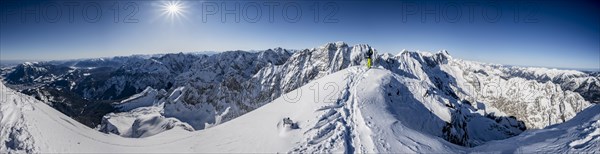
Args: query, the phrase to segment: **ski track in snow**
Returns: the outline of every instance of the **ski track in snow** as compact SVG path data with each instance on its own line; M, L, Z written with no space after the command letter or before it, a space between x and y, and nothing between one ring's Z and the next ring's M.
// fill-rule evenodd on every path
M350 107L353 114L349 116L351 121L354 126L352 132L352 136L354 143L354 145L358 146L359 153L374 153L373 149L374 147L372 139L370 136L371 129L369 125L370 123L369 119L364 119L364 118L360 109L359 102L362 99L357 95L353 95L353 97L346 102L351 102L351 104L347 106ZM351 86L349 83L348 88L352 88L353 94L358 94L359 90L357 84L362 83L362 80L367 77L365 73L369 71L369 69L365 69L361 67L356 67L356 70L352 71L357 75L349 82L353 84ZM357 147L354 147L352 152L354 153ZM390 145L382 145L384 148ZM361 143L365 141L367 143Z
M354 108L355 100L351 95L351 89L355 94L356 88L352 89L357 82L352 82L358 79L360 80L365 71L362 69L354 67L346 75L346 82L341 93L340 98L337 99L336 104L328 105L319 108L314 112L324 112L314 126L306 132L313 131L317 131L316 135L309 138L309 141L304 145L291 151L304 152L308 151L310 147L322 148L323 146L317 144L319 144L326 140L342 140L344 148L342 149L344 153L354 153L356 141L352 138L358 134L349 125L356 125L354 118L356 110ZM327 149L319 149L323 151ZM342 132L335 132L340 131Z

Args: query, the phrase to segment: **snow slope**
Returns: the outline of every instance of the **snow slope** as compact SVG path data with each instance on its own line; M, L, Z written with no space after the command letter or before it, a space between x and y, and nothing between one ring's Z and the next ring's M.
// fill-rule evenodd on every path
M90 129L53 109L45 104L30 97L7 89L2 86L9 94L8 101L2 101L2 115L12 113L2 120L2 126L3 134L18 132L14 129L22 129L28 132L24 137L13 138L12 136L2 136L3 141L18 140L18 145L23 144L30 145L28 149L12 146L3 146L2 151L41 152L141 152L286 152L302 139L303 131L308 128L304 126L317 116L319 112L312 112L321 106L323 102L313 102L309 87L302 87L299 91L306 91L297 103L291 103L281 98L252 112L226 123L205 130L194 132L189 132L182 129L174 129L154 136L143 138L125 138L112 134L106 134ZM279 122L285 117L290 117L299 123L301 129L288 129ZM341 72L326 79L332 81L342 78L345 74ZM337 80L340 85L345 80Z
M491 153L489 152L500 153L581 153L596 153L600 152L600 105L595 105L579 113L572 119L564 123L547 127L543 129L527 131L515 137L504 140L493 141L481 146L470 149L472 152Z
M177 129L173 129L174 133L166 137L157 136L150 140L126 138L111 134L107 134L101 133L86 126L57 111L46 104L26 95L8 89L2 84L0 84L0 90L2 90L3 98L0 102L1 106L1 134L0 139L1 141L0 152L4 152L51 153L63 153L68 152L72 153L87 152L122 152L127 151L146 152L167 151L156 146L166 144L188 136L181 133L178 137Z
M278 152L345 152L349 153L386 152L433 152L437 153L506 151L523 150L533 150L528 152L593 152L599 147L600 111L599 106L592 106L568 122L539 130L527 131L521 135L506 140L492 141L474 148L467 148L453 144L443 139L443 134L438 131L444 128L444 122L453 121L456 112L442 103L450 100L442 95L432 95L432 101L423 101L418 98L400 98L393 90L413 96L419 96L419 92L426 93L429 85L417 80L398 75L386 70L378 69L365 70L360 67L351 67L313 81L255 110L222 124L203 130L191 132L178 127L156 135L143 138L126 138L112 134L104 134L89 128L62 114L45 104L30 97L11 90L0 84L4 98L1 102L1 143L0 152L68 152L72 153L91 152L141 152L145 153L184 152L223 152L227 153ZM297 124L299 128L293 128L283 124L282 119L287 117ZM486 124L484 119L472 118L480 124ZM468 107L454 107L464 110ZM521 144L513 144L516 140ZM481 138L474 140L486 140ZM499 131L488 131L492 133Z

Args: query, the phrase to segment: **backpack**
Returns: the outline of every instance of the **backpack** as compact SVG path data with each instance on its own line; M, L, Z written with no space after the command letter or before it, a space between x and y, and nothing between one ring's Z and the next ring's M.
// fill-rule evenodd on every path
M373 53L372 49L369 49L365 54L365 58L372 58L370 57L374 54Z

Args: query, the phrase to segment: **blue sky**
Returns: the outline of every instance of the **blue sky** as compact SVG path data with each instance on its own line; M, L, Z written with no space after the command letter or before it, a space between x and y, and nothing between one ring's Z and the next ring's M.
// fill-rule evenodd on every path
M513 65L600 69L600 6L598 2L590 1L429 1L393 1L389 0L371 1L200 1L193 0L179 1L180 15L168 16L164 6L175 1L155 1L151 0L131 1L10 1L3 1L0 22L0 60L48 60L115 56L122 55L202 51L257 50L279 47L297 49L317 47L328 42L344 41L350 44L367 43L382 52L397 53L403 49L426 51L448 50L455 58ZM235 13L240 18L238 23L235 18Z

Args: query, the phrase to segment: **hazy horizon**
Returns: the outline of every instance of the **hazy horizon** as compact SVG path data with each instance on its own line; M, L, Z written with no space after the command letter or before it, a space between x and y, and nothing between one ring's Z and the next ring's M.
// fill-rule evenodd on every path
M91 59L104 58L124 57L140 55L152 55L175 54L181 53L188 54L197 53L201 54L208 53L210 54L215 53L219 53L233 51L237 50L229 50L227 51L191 51L171 52L157 53L149 54L137 53L126 55L105 56L101 57L86 57L78 58L56 59L51 59L45 60L41 59L35 60L37 59L18 59L0 60L0 65L3 66L9 65L9 66L13 65L17 65L26 62L39 62L58 61L81 60ZM566 68L560 67L544 66L522 65L505 64L499 63L493 63L476 60L463 58L454 56L452 51L448 51L450 55L454 58L471 61L481 62L491 64L497 64L506 66L529 67L538 67L554 69L572 70L585 71L600 72L600 68ZM440 51L428 51L412 50L408 51L421 52L426 52L435 53ZM281 47L268 48L270 49L279 48L290 50L304 50L302 49L293 49ZM263 49L261 50L240 50L243 51L249 52L256 51L263 51L269 49ZM395 55L403 51L398 51L400 52L391 53ZM309 47L304 49L310 49ZM352 43L348 45L353 45ZM373 48L377 49L376 47Z

